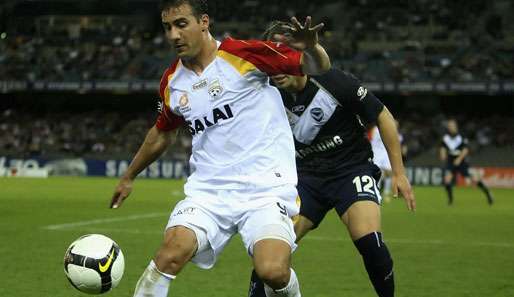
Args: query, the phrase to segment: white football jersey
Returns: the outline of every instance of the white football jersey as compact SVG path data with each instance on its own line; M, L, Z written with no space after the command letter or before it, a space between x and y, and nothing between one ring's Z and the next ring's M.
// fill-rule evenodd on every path
M278 90L269 84L269 75L282 73L302 76L300 63L301 53L279 44L270 42L227 39L218 44L217 56L199 75L183 66L180 60L174 63L165 73L161 82L161 97L163 101L163 109L156 123L157 128L164 130L171 130L184 123L188 124L192 137L192 154L190 160L191 173L185 186L185 192L204 189L254 189L272 187L297 183L294 142L284 107Z

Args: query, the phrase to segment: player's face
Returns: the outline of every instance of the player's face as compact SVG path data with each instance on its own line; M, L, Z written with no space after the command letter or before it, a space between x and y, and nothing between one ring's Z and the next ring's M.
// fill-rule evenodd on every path
M301 76L295 76L291 75L279 74L280 75L275 75L271 77L273 82L274 83L276 87L283 89L291 90L296 91L300 91L296 89L298 89L300 85L300 82L302 78Z
M458 133L458 127L456 122L452 120L448 121L447 125L448 131L450 134L454 135Z
M192 9L190 5L186 3L176 7L171 7L167 10L163 10L161 14L162 24L164 28L166 36L175 50L179 58L193 58L197 56L205 42L204 36L208 30L209 22L208 16L204 14L199 19L192 13Z

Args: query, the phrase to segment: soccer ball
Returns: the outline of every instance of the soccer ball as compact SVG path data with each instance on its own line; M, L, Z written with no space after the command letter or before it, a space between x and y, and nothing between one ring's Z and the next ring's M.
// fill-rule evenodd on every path
M89 294L102 294L116 287L119 283L123 275L124 269L124 257L122 252L118 245L111 239L103 235L97 234L89 234L81 237L72 243L68 248L65 254L64 261L64 270L67 277L70 282L76 289Z

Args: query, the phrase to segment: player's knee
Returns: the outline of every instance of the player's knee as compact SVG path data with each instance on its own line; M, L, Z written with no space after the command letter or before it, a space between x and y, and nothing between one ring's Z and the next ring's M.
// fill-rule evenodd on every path
M290 268L288 263L277 261L273 259L269 259L271 260L264 261L255 266L255 270L260 279L269 286L274 289L279 289L284 287L288 284L290 275Z
M196 237L193 231L183 227L176 227L171 229L167 232L164 240L157 254L155 261L158 268L167 273L175 274L179 272L182 268L193 256L196 250L197 243L196 242Z
M161 247L156 256L155 261L157 268L165 273L176 274L182 269L189 259L185 255L169 249Z

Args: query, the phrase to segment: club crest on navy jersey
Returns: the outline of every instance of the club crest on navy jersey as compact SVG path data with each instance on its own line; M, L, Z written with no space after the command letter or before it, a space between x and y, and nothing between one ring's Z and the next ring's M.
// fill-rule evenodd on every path
M310 111L311 115L317 122L321 122L324 116L324 113L322 109L318 107L314 108L313 107Z

